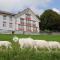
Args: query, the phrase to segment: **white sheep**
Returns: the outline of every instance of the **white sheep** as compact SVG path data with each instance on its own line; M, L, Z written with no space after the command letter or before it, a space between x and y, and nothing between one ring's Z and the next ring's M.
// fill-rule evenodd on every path
M20 40L19 38L19 43L21 48L24 48L22 47L26 48L30 47L33 48L33 39L31 38L21 38Z
M38 48L45 48L49 49L54 48L60 48L60 43L55 41L51 41L41 40L34 40L31 38L20 38L19 40L19 38L15 36L13 39L14 42L18 42L19 43L21 48L25 47L23 48L29 47L33 48L33 47L37 49Z
M14 42L18 42L19 40L20 39L16 36L14 36L13 39Z
M55 48L60 48L60 43L55 41L50 41L48 42L49 44L49 48L52 48L50 49Z
M48 43L47 41L43 40L34 40L34 44L35 48L47 48L48 49L49 48Z
M7 41L0 41L0 47L5 46L7 48L11 48L11 42Z

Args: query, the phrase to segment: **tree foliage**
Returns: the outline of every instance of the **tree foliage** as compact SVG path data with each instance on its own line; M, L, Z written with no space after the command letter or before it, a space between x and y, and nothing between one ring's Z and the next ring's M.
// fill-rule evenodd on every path
M47 10L41 15L39 19L41 20L40 25L41 30L47 30L45 29L52 31L60 31L60 15L52 10L49 9Z

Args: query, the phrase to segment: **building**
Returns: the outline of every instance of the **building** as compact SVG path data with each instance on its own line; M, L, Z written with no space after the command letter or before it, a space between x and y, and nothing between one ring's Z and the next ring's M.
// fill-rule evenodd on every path
M38 34L39 32L39 20L36 16L32 11L32 10L28 8L24 10L23 11L16 14L11 13L3 11L0 11L0 34L13 34L11 33L20 34Z

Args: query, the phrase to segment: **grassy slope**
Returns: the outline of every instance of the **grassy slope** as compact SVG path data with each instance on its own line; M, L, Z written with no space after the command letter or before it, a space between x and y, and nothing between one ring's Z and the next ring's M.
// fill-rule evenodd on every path
M13 36L18 36L20 38L25 38L30 37L34 39L38 39L43 40L41 39L46 40L52 41L50 40L56 41L60 41L60 35L13 35L7 34L9 35L4 34L0 34L0 40L7 40L12 41Z

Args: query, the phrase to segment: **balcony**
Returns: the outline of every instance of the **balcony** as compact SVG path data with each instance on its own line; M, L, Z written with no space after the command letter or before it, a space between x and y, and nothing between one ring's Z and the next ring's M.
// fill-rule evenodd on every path
M31 26L31 24L30 23L26 23L26 26Z
M34 24L31 26L36 27L36 24Z
M16 30L24 31L24 28L16 28Z
M31 18L26 18L26 20L31 20Z
M31 29L27 29L26 31L28 32L32 32Z
M16 24L24 25L24 22L16 22Z
M20 22L21 25L24 25L24 22Z

